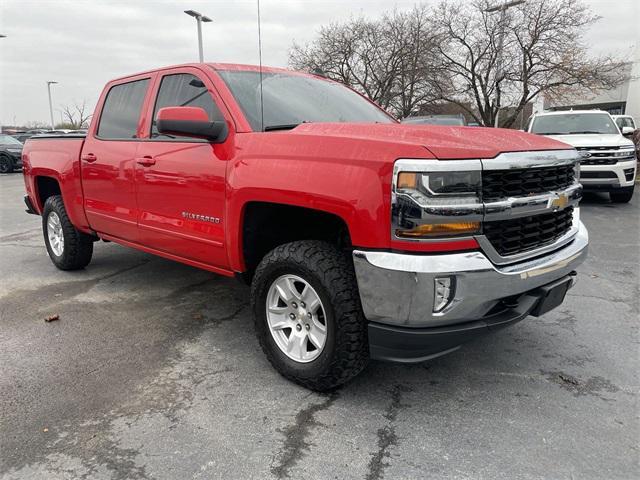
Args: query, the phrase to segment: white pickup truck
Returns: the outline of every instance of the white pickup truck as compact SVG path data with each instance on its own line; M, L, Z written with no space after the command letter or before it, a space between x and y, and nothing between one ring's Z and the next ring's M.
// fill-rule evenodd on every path
M625 203L630 201L633 195L637 168L637 161L634 143L622 134L612 117L607 112L598 110L579 110L538 113L530 118L526 131L532 133L546 136L566 143L577 149L581 156L580 180L585 190L592 190L609 192L611 200L616 203Z

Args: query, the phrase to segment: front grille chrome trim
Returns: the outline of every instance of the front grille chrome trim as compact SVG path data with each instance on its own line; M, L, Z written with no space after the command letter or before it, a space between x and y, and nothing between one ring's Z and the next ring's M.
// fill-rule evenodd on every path
M481 161L483 170L498 170L521 169L566 165L578 162L581 158L579 153L574 149L568 149L564 150L529 151L525 152L509 152L500 154L491 159L482 159Z
M514 197L503 200L485 203L485 205L483 221L488 222L488 221L505 220L528 216L550 213L554 211L562 210L570 206L577 206L582 196L582 185L578 183L574 184L561 191L553 192L527 197ZM561 209L554 206L559 203L566 203Z

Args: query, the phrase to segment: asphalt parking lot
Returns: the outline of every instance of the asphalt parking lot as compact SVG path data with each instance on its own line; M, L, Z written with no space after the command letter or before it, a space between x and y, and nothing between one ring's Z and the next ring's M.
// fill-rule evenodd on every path
M24 214L22 175L0 175L0 262L3 280L0 289L0 477L5 478L216 478L407 479L411 478L562 479L636 479L640 467L638 401L639 341L640 195L629 205L611 205L605 195L586 195L581 212L591 236L590 258L579 270L579 281L562 306L541 318L532 318L439 359L414 366L373 363L354 381L330 396L312 393L283 379L269 366L254 336L247 288L234 281L112 244L97 243L92 264L84 271L69 273L56 270L47 257L40 229L40 218ZM46 324L45 316L60 315L60 320Z

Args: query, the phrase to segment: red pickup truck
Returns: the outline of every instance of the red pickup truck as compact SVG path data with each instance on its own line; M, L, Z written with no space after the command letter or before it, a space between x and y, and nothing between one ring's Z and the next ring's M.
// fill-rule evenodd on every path
M94 241L112 241L250 283L250 295L258 338L271 364L286 377L315 390L333 389L359 373L370 358L416 363L454 350L468 340L519 321L529 315L540 315L559 305L574 281L575 268L586 257L588 237L579 215L580 190L577 151L560 142L520 132L487 128L403 125L353 90L322 77L273 68L220 64L189 64L150 71L109 82L101 95L87 136L35 137L27 141L23 153L27 211L42 216L45 246L53 263L62 270L84 269L91 260Z

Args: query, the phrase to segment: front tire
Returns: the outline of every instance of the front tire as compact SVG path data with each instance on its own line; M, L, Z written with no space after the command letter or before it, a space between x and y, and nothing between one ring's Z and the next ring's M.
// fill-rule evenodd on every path
M368 347L366 322L361 307L353 266L347 255L328 243L317 241L298 241L279 246L265 256L256 270L252 283L251 296L256 330L259 342L268 359L275 369L285 377L307 388L318 391L329 391L348 381L362 371L368 362Z
M634 190L634 186L627 187L614 191L610 191L610 198L613 203L626 203L630 202L633 196Z
M42 222L45 244L50 258L56 267L62 270L77 270L86 267L91 261L93 250L93 238L77 230L69 219L61 195L56 195L48 198L45 203L42 216Z
M0 173L11 173L13 170L13 163L12 159L5 155L0 155Z

